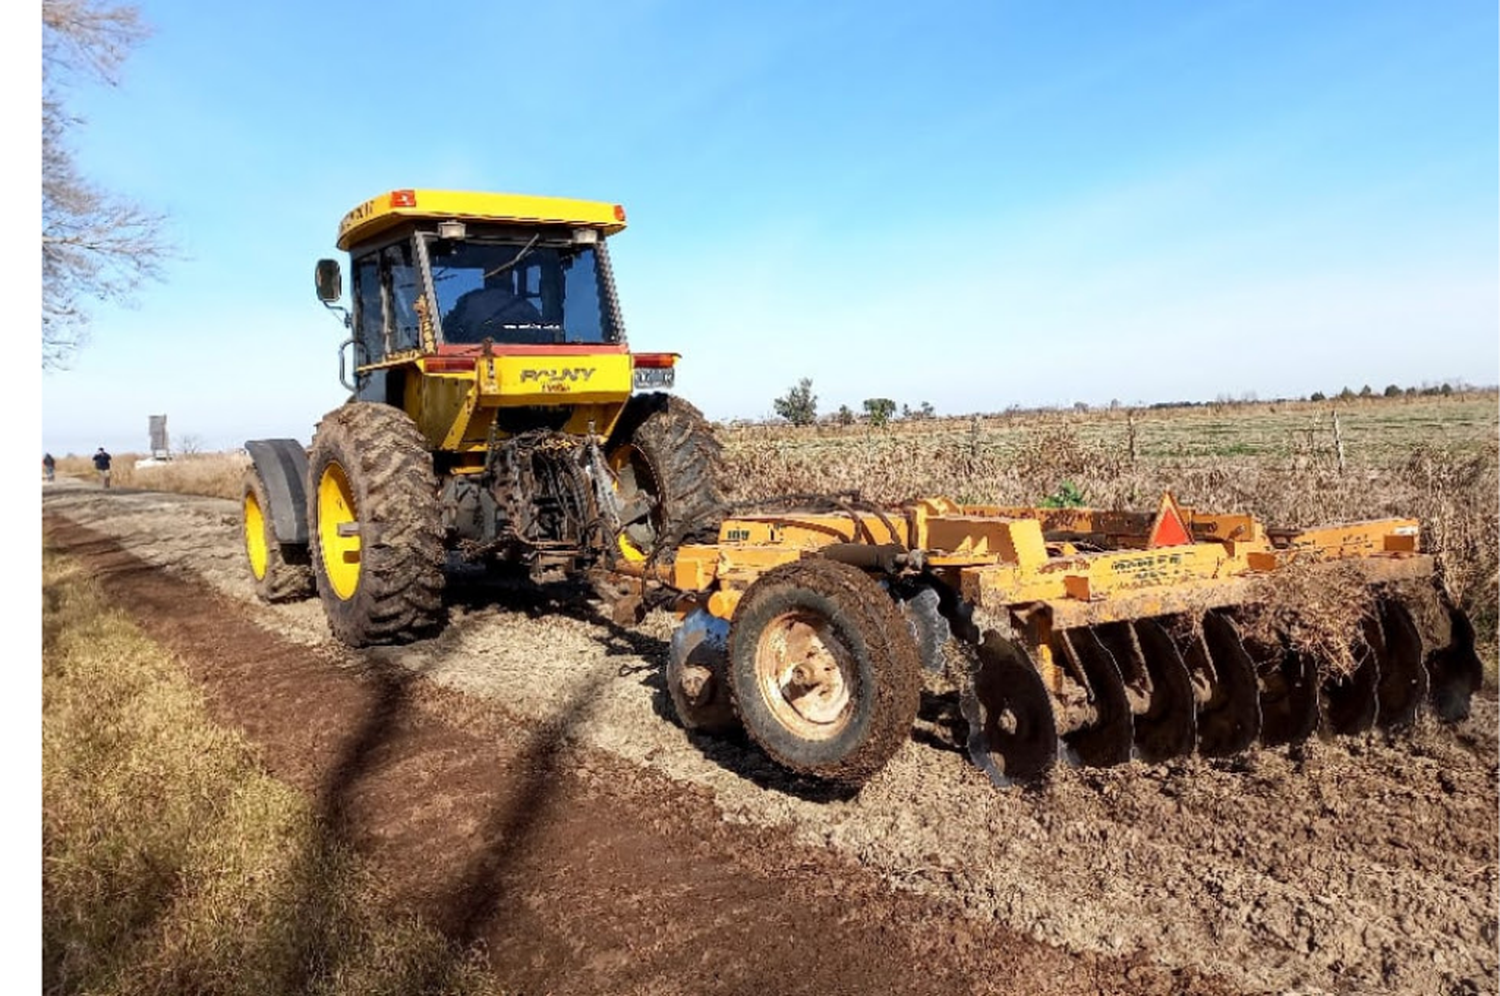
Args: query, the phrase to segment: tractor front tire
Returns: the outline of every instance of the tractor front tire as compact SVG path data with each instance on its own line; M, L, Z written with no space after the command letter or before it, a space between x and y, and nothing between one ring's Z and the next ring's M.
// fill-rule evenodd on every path
M810 558L773 568L752 584L735 608L728 641L731 701L748 735L778 764L793 772L855 790L881 769L909 737L918 712L922 682L920 656L906 619L880 584L857 568L830 560Z
M428 445L412 421L402 410L383 404L353 401L326 415L315 431L310 455L308 508L311 557L318 591L333 634L350 647L407 642L435 633L443 621L444 549L438 486Z
M256 592L261 600L271 603L305 599L314 593L313 573L306 545L282 544L276 537L272 523L269 491L254 466L247 468L242 481L242 527L244 543Z
M683 399L662 392L631 396L606 446L607 459L617 476L621 505L627 507L642 499L653 505L647 518L626 525L621 544L626 559L662 558L683 542L713 542L724 512L722 447L701 411Z

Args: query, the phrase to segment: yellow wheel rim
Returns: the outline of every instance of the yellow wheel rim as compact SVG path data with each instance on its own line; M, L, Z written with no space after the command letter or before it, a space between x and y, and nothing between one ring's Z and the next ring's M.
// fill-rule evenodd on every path
M253 575L258 581L264 579L267 573L269 552L266 536L266 527L264 515L253 491L247 491L244 498L243 520L244 538L246 550Z
M322 562L325 574L337 596L346 600L353 596L358 587L361 567L362 539L354 529L340 529L357 523L355 503L347 476L339 463L331 461L324 470L319 481L317 496L317 523Z
M622 470L630 469L633 481L638 472L633 457L639 452L634 446L627 444L617 449L608 459L609 466L615 475L612 484L617 495L621 491L619 475ZM628 537L625 533L621 532L617 539L617 544L623 559L628 562L644 562L647 558L647 552Z

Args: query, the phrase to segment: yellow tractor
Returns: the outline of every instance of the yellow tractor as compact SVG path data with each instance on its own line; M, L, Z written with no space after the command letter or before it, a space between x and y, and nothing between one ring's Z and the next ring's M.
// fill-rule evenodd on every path
M259 595L272 601L319 595L335 636L353 646L405 641L435 632L443 622L444 565L451 554L475 565L520 564L537 577L577 576L622 562L665 563L683 542L714 537L721 516L720 447L697 408L672 394L677 353L630 353L605 243L627 226L618 204L510 194L404 189L373 197L348 212L338 228L337 247L350 255L351 307L341 307L343 275L337 260L319 260L315 275L320 300L341 316L350 335L340 349L340 379L352 397L318 424L309 449L292 439L251 440L242 500L245 547Z

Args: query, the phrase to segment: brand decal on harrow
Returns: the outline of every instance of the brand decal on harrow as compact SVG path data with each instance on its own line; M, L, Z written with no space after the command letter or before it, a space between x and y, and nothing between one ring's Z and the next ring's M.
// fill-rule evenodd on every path
M1160 570L1164 567L1181 565L1184 559L1181 553L1172 553L1130 558L1111 562L1110 569L1117 573L1155 575L1165 573Z

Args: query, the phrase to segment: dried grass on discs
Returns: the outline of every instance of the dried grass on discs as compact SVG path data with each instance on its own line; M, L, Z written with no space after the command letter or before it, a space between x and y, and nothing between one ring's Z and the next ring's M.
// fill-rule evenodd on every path
M1352 564L1292 564L1253 582L1251 598L1240 614L1242 636L1249 640L1271 646L1283 640L1289 647L1315 660L1321 678L1348 677L1358 671L1360 652L1367 648L1362 626L1375 607L1374 593L1363 572Z

